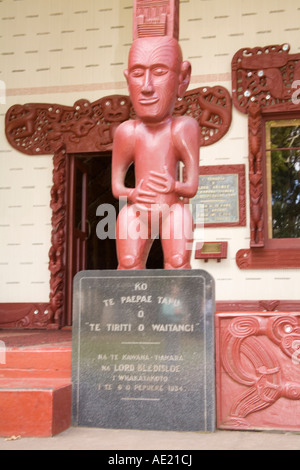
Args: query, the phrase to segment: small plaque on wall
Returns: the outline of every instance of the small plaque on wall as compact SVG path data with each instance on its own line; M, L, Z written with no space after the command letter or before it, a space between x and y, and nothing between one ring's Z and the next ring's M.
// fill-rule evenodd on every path
M196 226L203 225L203 212L204 214L204 227L211 227L234 226L246 226L245 182L245 165L224 165L222 166L205 166L199 168L199 185L197 195L191 200L193 216ZM198 210L201 206L205 210Z

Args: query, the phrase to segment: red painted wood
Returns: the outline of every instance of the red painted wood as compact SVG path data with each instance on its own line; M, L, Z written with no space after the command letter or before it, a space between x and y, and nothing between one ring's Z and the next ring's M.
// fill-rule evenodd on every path
M67 252L67 264L68 268L66 274L66 288L65 321L67 325L72 325L72 304L73 280L76 273L86 268L86 240L88 235L87 218L87 198L88 170L87 166L74 155L68 155L69 160L68 165L69 170L68 175L69 188L68 209L68 233L66 250ZM78 203L79 207L75 207ZM77 192L80 188L80 193Z
M290 46L288 44L240 49L234 56L232 62L232 96L235 107L241 112L248 114L249 146L250 232L250 249L238 251L236 259L239 269L292 269L300 267L300 240L272 240L268 238L267 227L267 199L265 165L265 121L275 119L290 119L299 117L300 109L300 103L293 101L293 83L300 79L300 54L289 54Z
M38 379L24 380L16 381L16 379L9 381L0 379L0 435L5 436L42 437L51 437L69 428L71 424L71 404L72 388L70 383L62 382L58 379L49 381Z
M42 332L30 331L22 332L1 330L0 335L1 344L0 369L0 436L9 436L48 437L60 433L69 427L71 423L72 388L71 383L71 359L72 355L71 342L71 331L48 331ZM5 347L5 354L3 354L3 343Z
M10 329L10 328L21 329L39 329L58 328L58 325L54 325L52 322L52 312L49 303L0 303L0 327Z
M223 429L237 429L244 430L265 429L292 431L300 431L300 349L300 311L292 313L280 312L274 313L250 312L220 313L216 314L216 373L217 407L217 427Z
M275 249L259 248L244 250L239 250L236 256L236 260L237 264L240 269L291 269L300 267L300 249L293 249L279 248Z

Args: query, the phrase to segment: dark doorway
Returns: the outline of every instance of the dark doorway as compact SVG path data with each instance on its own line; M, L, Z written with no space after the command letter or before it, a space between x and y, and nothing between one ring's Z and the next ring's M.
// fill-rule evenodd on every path
M114 238L108 237L102 240L97 237L97 226L102 218L97 215L97 208L103 204L112 205L115 209L116 217L119 212L119 201L114 198L111 188L111 152L99 154L83 154L69 155L69 172L68 235L68 264L67 285L65 303L67 325L72 325L72 305L73 279L77 272L85 270L117 270L118 263L116 251L116 242ZM147 263L147 269L163 269L163 255L160 240L156 239L153 244ZM135 187L134 166L128 169L125 185L129 187Z
M100 240L97 235L97 225L101 219L97 214L97 208L103 204L108 204L114 206L117 216L119 211L119 202L114 198L111 188L111 152L99 155L81 155L76 157L87 169L88 177L87 175L86 230L87 234L86 247L86 270L99 270L117 269L118 262L116 252L116 244L114 239L108 238ZM155 240L150 253L147 265L147 269L163 269L163 255L160 240ZM126 178L126 187L135 187L134 167L130 166ZM81 199L77 194L76 199Z

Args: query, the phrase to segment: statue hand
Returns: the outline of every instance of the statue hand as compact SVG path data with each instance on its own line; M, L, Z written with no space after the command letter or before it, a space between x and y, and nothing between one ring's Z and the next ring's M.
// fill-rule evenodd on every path
M159 193L163 193L167 194L173 192L175 188L176 181L175 180L169 172L167 166L164 166L164 173L159 173L154 171L150 171L150 176L147 183L147 188L154 191Z
M128 198L130 202L137 205L150 204L154 204L155 200L156 194L150 191L148 191L144 189L142 189L142 187L144 180L141 180L137 187L133 189L130 193Z

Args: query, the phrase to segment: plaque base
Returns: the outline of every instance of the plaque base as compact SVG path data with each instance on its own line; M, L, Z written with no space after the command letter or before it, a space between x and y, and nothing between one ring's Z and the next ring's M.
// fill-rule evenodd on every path
M200 270L146 270L142 271L87 271L79 273L75 278L74 285L73 363L72 368L73 396L73 424L79 426L124 429L190 431L203 431L214 432L215 426L214 315L215 311L214 280L207 272Z

